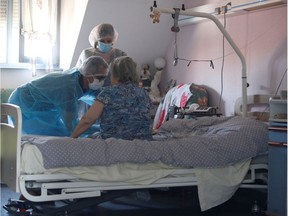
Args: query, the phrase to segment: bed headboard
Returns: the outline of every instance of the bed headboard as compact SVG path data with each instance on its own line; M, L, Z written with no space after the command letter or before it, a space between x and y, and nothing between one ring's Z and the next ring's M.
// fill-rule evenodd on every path
M1 120L3 115L5 117L8 119L8 115L10 117L8 122L0 122L1 126L1 182L7 184L9 188L13 189L14 191L19 192L18 176L20 176L20 154L21 142L22 120L22 115L20 107L12 104L5 103L1 103Z
M266 122L268 122L269 118L269 99L275 95L262 95L258 94L256 95L251 95L247 96L247 117L253 117L259 120ZM242 98L238 98L235 103L234 112L235 110L235 115L243 116L242 115Z

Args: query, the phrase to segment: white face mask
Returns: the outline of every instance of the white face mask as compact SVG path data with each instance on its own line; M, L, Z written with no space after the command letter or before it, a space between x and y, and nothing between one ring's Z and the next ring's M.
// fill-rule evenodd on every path
M99 81L99 80L94 78L93 82L91 83L89 83L89 89L94 90L96 90L102 87L104 83L104 80Z

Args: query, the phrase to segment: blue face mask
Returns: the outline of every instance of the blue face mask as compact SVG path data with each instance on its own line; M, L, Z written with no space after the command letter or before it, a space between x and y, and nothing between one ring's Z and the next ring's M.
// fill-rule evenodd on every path
M99 41L98 42L97 48L102 52L105 53L109 52L112 48L113 43L112 45L112 43L107 44Z

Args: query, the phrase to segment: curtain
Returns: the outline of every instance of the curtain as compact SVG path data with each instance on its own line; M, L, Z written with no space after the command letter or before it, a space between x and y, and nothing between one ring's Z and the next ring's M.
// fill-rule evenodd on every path
M57 30L57 0L22 0L22 25L21 34L24 36L25 40L29 42L29 52L30 61L32 69L32 75L36 75L36 57L41 56L46 65L46 69L49 69L53 68L52 59L52 50L55 43Z

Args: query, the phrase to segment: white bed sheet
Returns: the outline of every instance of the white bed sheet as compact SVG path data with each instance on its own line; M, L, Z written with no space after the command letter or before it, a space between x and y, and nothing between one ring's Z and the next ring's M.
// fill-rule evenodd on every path
M211 208L219 205L225 202L230 199L237 190L248 172L251 159L225 167L209 169L195 169L195 173L197 177L198 196L201 209L203 211L207 210Z

